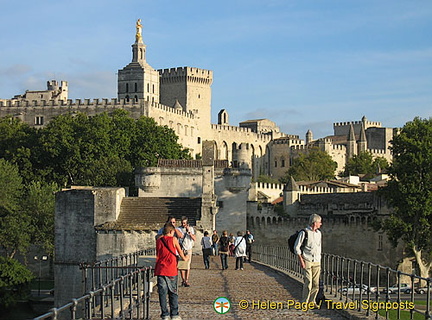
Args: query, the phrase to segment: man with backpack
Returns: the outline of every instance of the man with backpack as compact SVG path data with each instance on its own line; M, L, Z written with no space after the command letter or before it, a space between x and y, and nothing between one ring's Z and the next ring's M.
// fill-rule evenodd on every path
M302 301L303 302L316 304L316 299L319 289L319 281L321 266L321 244L322 236L319 229L322 224L322 218L317 214L312 214L309 219L309 224L305 229L300 231L294 246L294 253L298 256L300 264L304 272L303 296Z

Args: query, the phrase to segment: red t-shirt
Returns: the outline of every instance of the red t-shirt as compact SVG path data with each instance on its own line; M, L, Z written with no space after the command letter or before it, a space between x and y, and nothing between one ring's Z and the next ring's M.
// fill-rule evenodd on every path
M155 275L166 276L175 276L178 274L177 265L177 257L173 254L177 252L177 251L173 243L173 237L163 236L156 241L156 256ZM166 247L162 241L162 238L165 243L170 249L170 250Z

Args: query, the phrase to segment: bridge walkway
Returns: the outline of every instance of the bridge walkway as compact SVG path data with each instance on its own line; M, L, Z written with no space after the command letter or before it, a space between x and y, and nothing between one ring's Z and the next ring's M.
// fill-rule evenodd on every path
M192 259L190 281L191 287L179 287L179 304L180 316L185 320L202 319L215 319L219 320L236 319L255 319L259 320L274 319L345 319L344 314L332 309L328 309L325 304L321 304L321 309L317 309L305 311L295 308L295 305L288 308L288 303L299 303L301 296L301 283L275 270L257 263L244 263L244 270L235 270L235 258L229 257L227 270L221 270L220 258L216 256L211 256L210 269L205 269L201 256L194 255ZM231 309L225 314L216 313L213 304L218 297L227 297L231 303ZM160 310L156 286L151 296L151 302L150 307L151 319L160 319ZM243 310L239 305L242 300ZM275 309L271 309L272 302Z

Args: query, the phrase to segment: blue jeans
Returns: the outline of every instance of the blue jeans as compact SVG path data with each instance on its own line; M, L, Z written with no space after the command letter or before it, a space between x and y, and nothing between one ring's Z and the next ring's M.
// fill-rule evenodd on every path
M221 259L222 269L227 269L228 267L227 260L227 256L229 255L222 253L220 255Z
M214 255L217 256L218 254L218 244L213 244L212 246L214 250Z
M161 309L161 318L171 316L171 317L179 315L178 308L178 295L177 286L178 276L168 277L170 276L157 276L157 284L159 297L159 301ZM167 293L169 300L170 312L169 312L167 304Z
M209 269L210 263L211 248L206 248L208 249L202 249L203 254L203 258L204 264L206 269Z

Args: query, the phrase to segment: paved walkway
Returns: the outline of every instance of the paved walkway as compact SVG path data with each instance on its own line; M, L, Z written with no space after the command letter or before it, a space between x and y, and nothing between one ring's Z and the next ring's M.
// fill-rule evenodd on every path
M220 257L211 256L210 269L206 270L203 265L202 256L193 256L190 280L191 287L179 287L179 303L180 315L183 320L189 320L198 319L202 320L251 319L257 319L262 320L269 319L346 319L334 310L329 310L323 305L321 309L305 311L295 309L295 305L287 307L288 303L299 303L301 295L301 284L294 280L272 269L256 263L244 263L244 270L235 270L235 258L229 258L227 270L221 270ZM213 307L213 301L219 297L227 297L231 303L231 309L225 314L218 314ZM160 310L156 286L151 298L151 319L160 319ZM273 302L273 310L269 308Z

